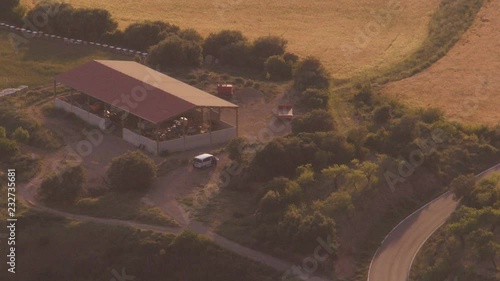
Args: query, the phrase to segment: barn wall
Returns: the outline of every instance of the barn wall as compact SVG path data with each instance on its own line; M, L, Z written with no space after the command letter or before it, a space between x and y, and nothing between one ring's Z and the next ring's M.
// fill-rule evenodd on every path
M143 145L144 145L146 150L151 153L156 154L157 152L157 145L156 141L150 139L125 128L123 128L123 139L128 142L136 146Z
M177 139L166 141L160 142L159 145L160 152L164 152L166 151L171 152L184 151L184 140L183 138L179 138Z
M76 106L72 106L72 105L58 98L56 98L54 102L55 107L62 109L67 112L76 114L75 115L79 118L93 126L100 128L101 130L105 130L107 126L111 125L111 121L107 120L106 119L94 114L84 110Z
M228 142L236 137L236 128L232 127L229 128L212 132L212 144L220 144Z

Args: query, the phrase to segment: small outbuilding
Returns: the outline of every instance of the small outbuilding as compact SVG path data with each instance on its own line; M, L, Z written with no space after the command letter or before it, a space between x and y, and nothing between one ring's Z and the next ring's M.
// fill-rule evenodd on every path
M106 132L120 135L127 141L152 153L158 154L166 151L170 152L181 151L228 142L238 136L238 106L234 104L136 62L128 61L94 60L69 71L56 76L54 82L55 106L73 114ZM234 123L221 120L221 112L225 109L234 109ZM57 90L58 83L70 89L65 95L58 95Z

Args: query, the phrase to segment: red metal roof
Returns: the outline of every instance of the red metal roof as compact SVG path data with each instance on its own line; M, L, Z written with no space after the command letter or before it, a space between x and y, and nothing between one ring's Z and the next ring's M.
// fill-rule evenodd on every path
M108 61L91 61L74 69L56 76L55 80L81 92L156 124L179 115L198 106L217 107L238 107L233 104L149 68L136 62Z

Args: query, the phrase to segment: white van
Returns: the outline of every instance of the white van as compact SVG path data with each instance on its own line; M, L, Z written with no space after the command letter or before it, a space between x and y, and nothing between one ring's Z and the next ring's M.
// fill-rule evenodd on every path
M217 164L218 158L210 154L206 153L194 157L193 162L193 167L198 168L200 169L214 166Z

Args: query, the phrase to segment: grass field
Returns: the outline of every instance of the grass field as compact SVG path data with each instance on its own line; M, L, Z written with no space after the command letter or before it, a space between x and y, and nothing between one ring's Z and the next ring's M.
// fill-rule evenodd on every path
M378 69L397 62L417 49L427 35L427 27L430 17L438 5L439 1L425 0L402 1L398 0L339 0L335 1L327 0L312 1L302 0L277 1L261 0L244 1L240 0L192 0L188 1L174 0L151 0L143 1L121 0L65 0L77 7L97 7L109 10L117 20L122 28L134 22L147 19L168 21L185 28L195 28L204 35L223 29L238 29L251 38L270 34L281 35L289 41L290 50L302 56L313 55L320 57L336 77L345 78L366 70ZM31 5L38 0L23 0L26 4Z
M414 107L437 107L443 109L446 115L452 120L475 125L480 124L495 125L500 122L500 114L498 107L500 96L496 93L500 92L500 79L498 75L500 71L500 20L497 15L500 11L500 1L489 1L482 8L471 27L450 51L447 55L426 70L412 77L387 85L382 92Z
M130 57L124 57L108 53L103 51L82 46L67 46L61 43L43 40L33 40L28 43L22 45L17 52L9 39L9 35L4 31L0 31L0 89L11 87L17 87L21 85L36 86L44 85L52 83L52 76L68 70L93 59L104 59L108 58L121 59L130 59Z

